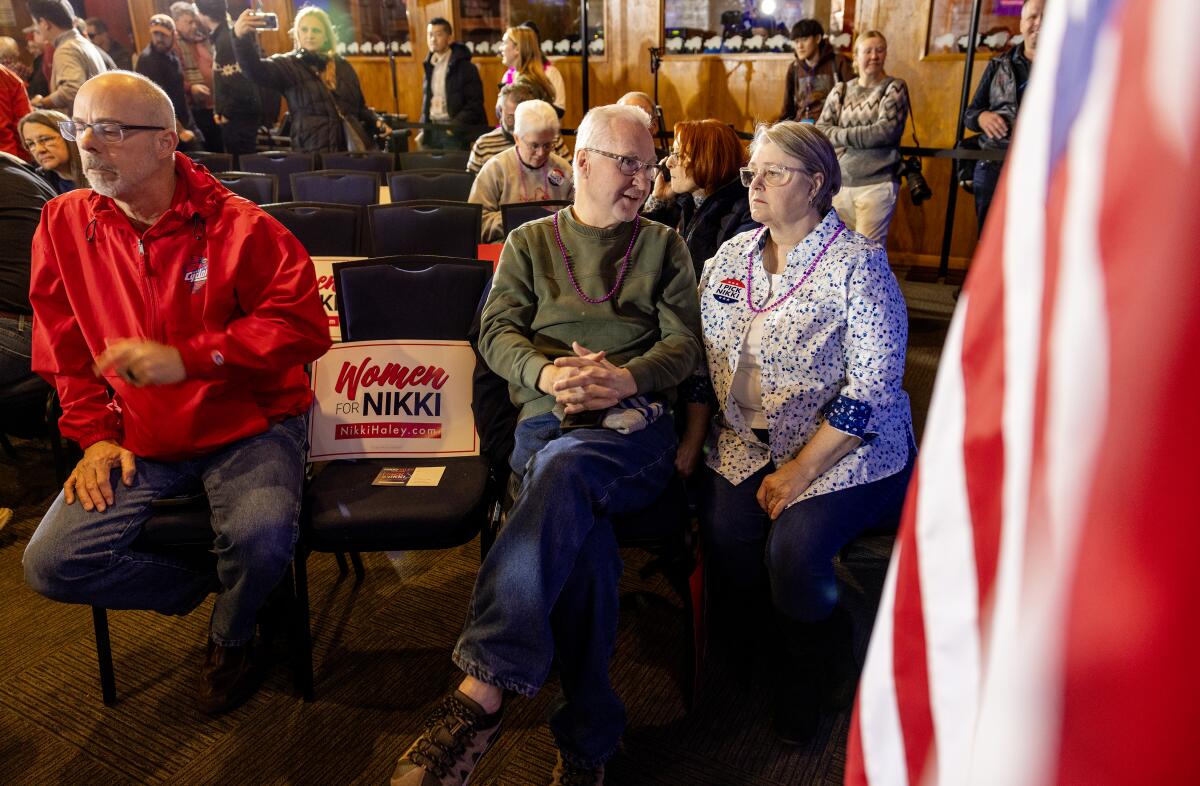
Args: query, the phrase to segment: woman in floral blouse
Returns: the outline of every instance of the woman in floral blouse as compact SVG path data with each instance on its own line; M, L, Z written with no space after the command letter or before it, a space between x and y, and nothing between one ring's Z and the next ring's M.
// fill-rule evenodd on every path
M729 239L705 266L699 286L708 375L718 414L708 430L708 405L692 404L677 463L686 474L696 463L706 436L709 496L702 510L712 579L744 601L767 584L784 634L783 678L775 683L777 731L785 741L800 743L815 731L820 703L845 703L851 696L855 671L849 617L837 608L837 586L831 560L854 537L897 514L902 503L915 454L908 397L902 388L907 332L906 307L883 248L845 227L830 202L842 183L837 159L829 140L812 126L788 121L758 128L742 178L749 190L751 216L764 227ZM744 620L752 615L742 602L736 613Z

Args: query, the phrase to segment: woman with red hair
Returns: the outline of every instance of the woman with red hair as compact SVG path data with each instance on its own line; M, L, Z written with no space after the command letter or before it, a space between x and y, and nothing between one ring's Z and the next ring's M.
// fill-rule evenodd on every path
M674 227L681 233L689 249L698 277L705 263L725 241L740 233L759 227L750 216L747 189L739 182L739 170L747 160L745 147L732 127L714 118L697 121L683 121L675 125L673 149L663 163L669 172L669 180L661 173L656 180L654 191L644 210L646 217Z

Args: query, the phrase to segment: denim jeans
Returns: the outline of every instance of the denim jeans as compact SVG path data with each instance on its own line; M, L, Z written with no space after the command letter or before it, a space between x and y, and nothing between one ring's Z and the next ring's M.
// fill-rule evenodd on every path
M860 534L900 511L913 465L913 457L902 471L881 480L805 499L785 509L773 523L759 505L755 496L764 478L776 469L771 463L737 485L708 469L707 505L700 506L710 577L725 587L751 590L769 581L774 608L796 622L817 622L829 616L837 605L838 591L832 560L839 550Z
M981 232L997 186L1002 167L1002 161L976 161L973 179L973 190L979 231Z
M12 384L32 375L31 365L32 317L27 316L18 318L0 317L0 387Z
M211 622L211 639L224 646L244 645L254 637L257 612L290 563L297 536L305 458L306 425L304 417L292 417L263 432L200 458L170 463L138 458L133 485L122 485L118 468L110 476L115 502L103 512L85 511L79 501L67 506L61 492L31 538L23 558L26 582L37 592L56 601L96 605L112 609L147 609L166 614L186 614L199 605L210 591L218 591ZM202 490L206 493L211 510L216 571L176 557L132 551L131 545L152 513L152 500L175 497Z
M458 667L483 682L525 695L535 695L546 679L553 664L558 666L562 690L551 711L550 728L565 759L586 768L600 765L614 752L625 725L625 709L611 686L608 670L617 632L619 579L623 568L609 516L645 508L662 493L674 471L676 440L671 418L664 415L641 431L626 436L605 428L561 431L556 416L549 413L524 420L517 426L511 464L522 483L505 525L479 571L465 626L453 656Z

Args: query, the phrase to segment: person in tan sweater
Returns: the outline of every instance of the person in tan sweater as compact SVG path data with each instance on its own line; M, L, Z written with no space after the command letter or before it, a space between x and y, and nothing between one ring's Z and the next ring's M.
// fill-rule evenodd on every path
M504 233L500 205L549 200L570 200L574 191L571 164L553 152L559 131L559 119L552 106L544 100L523 101L516 107L514 129L515 146L489 159L479 172L467 201L483 205L481 242L487 243L503 241Z

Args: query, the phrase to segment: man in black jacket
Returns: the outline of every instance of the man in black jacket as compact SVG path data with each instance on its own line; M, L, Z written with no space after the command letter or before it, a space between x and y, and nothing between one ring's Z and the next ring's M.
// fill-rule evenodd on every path
M178 149L187 151L203 149L203 137L197 127L187 98L182 64L174 52L176 30L173 18L164 14L155 14L150 19L150 33L151 41L139 56L136 66L136 71L149 78L164 90L173 104L179 138Z
M1012 131L1035 56L1045 0L1025 0L1021 11L1020 30L1024 40L1008 52L991 60L981 78L973 98L965 113L964 122L966 127L982 134L979 138L980 149L1006 150L1012 138ZM976 161L973 180L973 191L979 228L982 229L999 177L1003 161Z
M235 155L256 153L258 128L263 124L263 105L259 87L242 73L236 58L225 0L197 0L198 17L211 31L211 39L214 49L213 74L214 121L220 126L225 151Z
M449 123L467 125L482 125L486 123L483 101L482 83L477 69L471 61L471 52L465 45L452 41L452 26L446 19L438 17L430 21L427 28L427 39L430 51L424 62L424 93L421 123ZM459 149L466 150L478 134L458 129L430 129L423 132L422 146L429 148Z
M29 299L32 238L39 223L42 207L57 195L43 179L31 171L22 161L6 153L0 153L0 385L7 386L32 375L31 362L32 311Z

